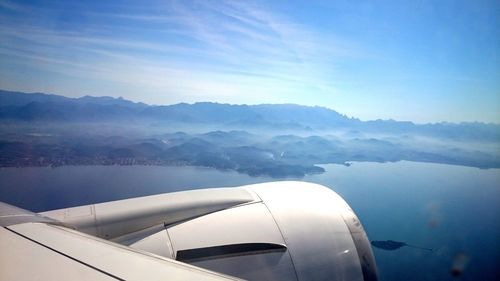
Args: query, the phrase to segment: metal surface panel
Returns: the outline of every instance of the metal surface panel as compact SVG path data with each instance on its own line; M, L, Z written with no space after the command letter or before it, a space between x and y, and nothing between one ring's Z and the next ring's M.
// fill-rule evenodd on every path
M36 280L117 280L117 279L58 253L16 234L0 226L0 280L15 280L19 281Z
M342 198L331 190L323 186L302 182L278 182L274 183L246 186L255 192L269 209L281 231L292 258L299 280L363 280L362 270L357 251L351 233L342 216L347 205Z
M175 252L182 250L222 245L258 242L281 244L285 243L272 217L266 207L260 203L257 203L233 208L203 216L168 228L167 230L172 242L173 247Z
M261 203L254 203L217 212L173 226L167 229L175 252L191 249L190 253L197 253L196 259L186 261L190 264L249 280L297 280L290 256L286 248L284 240L277 226L267 208Z
M174 258L174 252L171 245L166 229L162 225L162 229L159 231L134 242L134 243L130 244L129 246L135 249L138 249L164 257L169 258Z
M26 210L10 205L6 203L0 202L0 226L7 226L15 224L23 223L28 222L47 222L56 223L54 220L32 212L27 210Z
M237 188L215 188L211 189L194 190L156 195L122 200L79 207L44 212L42 214L68 224L85 233L108 239L114 238L162 223L169 224L192 218L241 204L255 201L255 195L246 190Z
M36 223L27 223L18 225L10 226L9 229L36 242L45 247L53 249L62 254L75 260L81 261L89 266L116 277L123 280L234 280L233 278L217 273L198 268L154 255L139 251L94 237L90 236L62 227ZM57 272L57 268L49 268L53 270ZM52 267L57 266L57 264L52 264Z
M192 265L204 268L234 276L247 280L254 281L268 280L273 281L292 281L297 280L296 274L288 252L271 252L267 253L248 255L229 256L217 259L198 260L191 263Z

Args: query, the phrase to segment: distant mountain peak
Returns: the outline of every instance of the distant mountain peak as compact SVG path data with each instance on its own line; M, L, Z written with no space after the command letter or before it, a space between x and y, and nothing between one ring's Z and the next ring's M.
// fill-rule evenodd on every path
M133 102L121 97L116 98L108 96L97 97L88 95L77 98L70 98L56 95L39 93L26 93L0 90L0 119L41 120L66 121L77 120L83 121L132 120L148 120L156 122L172 122L179 123L212 125L225 129L265 128L270 129L312 131L321 131L344 128L350 130L365 131L383 133L419 132L433 135L444 135L455 138L461 138L465 136L476 138L480 136L490 139L500 139L500 124L483 123L477 122L418 124L408 121L384 120L362 121L356 118L347 116L327 107L319 106L307 106L290 103L245 105L211 102L182 103L156 106Z

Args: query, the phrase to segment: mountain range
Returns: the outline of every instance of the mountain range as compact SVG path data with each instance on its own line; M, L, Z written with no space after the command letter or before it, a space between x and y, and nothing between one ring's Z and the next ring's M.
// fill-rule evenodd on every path
M0 91L0 167L50 166L71 165L187 165L209 167L224 170L232 170L254 176L270 176L275 178L302 177L307 174L324 172L321 164L334 163L348 165L357 161L388 162L405 160L459 165L482 168L500 168L500 125L480 123L448 123L420 124L390 120L363 121L348 117L328 108L288 104L234 105L204 102L191 104L182 103L173 105L159 106L136 103L121 98L84 96L78 99L39 93L30 94L16 92Z
M445 123L421 124L405 121L384 120L362 121L356 118L350 118L331 109L317 106L313 107L290 104L237 105L206 102L201 102L192 104L182 103L171 105L150 105L129 101L122 98L84 96L79 98L71 98L40 93L25 93L0 90L0 120L68 122L96 122L107 121L120 122L143 121L152 122L181 124L195 124L218 127L216 129L249 129L292 130L318 132L333 130L345 130L353 134L360 132L402 134L415 134L460 140L500 141L500 124L472 122L462 123Z

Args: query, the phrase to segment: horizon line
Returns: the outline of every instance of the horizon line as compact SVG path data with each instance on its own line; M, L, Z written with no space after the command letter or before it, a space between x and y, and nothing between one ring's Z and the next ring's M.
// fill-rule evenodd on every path
M274 105L289 105L313 108L320 108L336 112L338 114L350 119L358 120L364 122L386 121L391 122L412 123L416 125L425 125L454 124L458 125L463 124L480 124L500 126L500 123L479 121L467 121L453 122L447 121L425 122L423 123L410 120L399 120L391 118L387 119L378 118L376 119L368 119L364 120L360 118L348 115L340 112L332 108L320 105L306 105L294 103L261 103L247 104L243 103L239 104L215 101L211 101L181 102L166 104L152 104L141 101L137 101L119 96L118 97L106 95L98 96L87 94L77 97L71 97L61 94L49 93L34 91L36 92L25 92L17 90L0 89L0 92L7 92L25 94L40 94L52 96L58 96L74 100L86 97L101 98L109 98L131 102L137 104L143 104L147 106L157 107L166 106L172 106L182 104L193 105L203 103L207 103L223 105L238 106L251 106Z

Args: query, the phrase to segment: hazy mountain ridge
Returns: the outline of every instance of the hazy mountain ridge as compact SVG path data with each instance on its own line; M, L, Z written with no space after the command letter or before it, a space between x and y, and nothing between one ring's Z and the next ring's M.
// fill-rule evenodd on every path
M152 106L109 97L85 97L74 99L53 95L15 93L2 91L0 97L0 167L80 165L189 165L209 167L225 170L233 170L254 176L263 175L279 178L293 177L300 178L307 174L324 172L318 164L336 163L348 165L353 161L368 161L383 162L403 160L461 165L482 168L500 168L500 125L479 123L442 123L418 125L411 122L400 122L392 120L363 121L347 117L327 108L302 106L289 104L271 105L233 105L212 103L178 104L167 106Z
M390 162L404 160L462 165L483 168L500 168L500 160L498 154L454 147L430 146L426 143L417 149L403 142L397 142L384 139L340 139L332 135L303 137L291 135L265 136L252 134L242 131L214 131L201 134L187 134L183 132L168 133L145 138L123 137L105 137L101 135L27 135L21 136L21 140L0 140L0 166L12 167L33 166L90 165L189 165L209 167L225 170L234 170L254 176L265 175L278 178L293 177L301 177L307 174L324 172L317 164L335 163L348 165L352 161Z
M79 98L70 98L54 95L48 95L39 93L29 94L16 92L0 91L0 119L9 120L40 121L55 121L59 122L72 121L92 122L101 121L127 121L172 122L181 123L215 125L223 129L256 128L281 129L316 131L335 129L341 128L373 133L415 133L427 135L434 137L443 137L455 139L500 140L500 124L472 123L449 123L417 124L406 121L382 120L364 121L354 118L350 118L335 111L324 107L313 107L289 104L234 105L205 102L190 104L182 103L165 106L152 106L141 103L136 103L120 98L86 96Z

